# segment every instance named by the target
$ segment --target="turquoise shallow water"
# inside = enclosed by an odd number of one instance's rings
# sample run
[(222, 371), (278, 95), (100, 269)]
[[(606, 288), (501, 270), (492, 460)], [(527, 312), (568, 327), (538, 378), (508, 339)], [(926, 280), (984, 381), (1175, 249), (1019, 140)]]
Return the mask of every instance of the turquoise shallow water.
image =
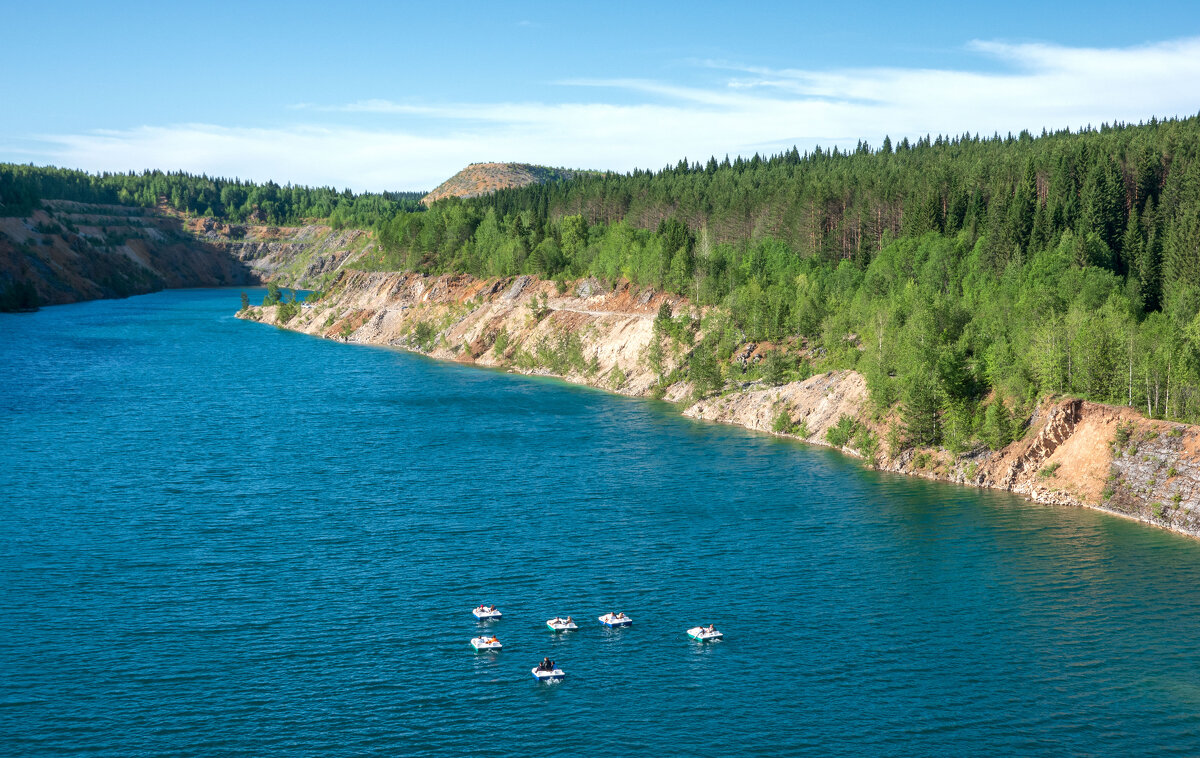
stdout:
[[(234, 320), (238, 291), (197, 289), (0, 316), (0, 751), (7, 755), (532, 755), (555, 749), (577, 753), (748, 755), (1196, 755), (1200, 747), (1200, 543), (1099, 513), (1034, 505), (1010, 496), (874, 473), (835, 453), (680, 418), (666, 407), (542, 380), (434, 362), (394, 351), (333, 343)], [(480, 628), (469, 612), (479, 602), (498, 603), (506, 617), (490, 627), (506, 646), (500, 655), (474, 654), (467, 642)], [(569, 673), (560, 685), (538, 685), (528, 671), (545, 654)], [(549, 616), (568, 613), (582, 621), (581, 632), (555, 637), (541, 626)], [(683, 630), (701, 622), (716, 623), (728, 640), (699, 646)], [(621, 609), (636, 619), (631, 630), (605, 631), (594, 618)]]

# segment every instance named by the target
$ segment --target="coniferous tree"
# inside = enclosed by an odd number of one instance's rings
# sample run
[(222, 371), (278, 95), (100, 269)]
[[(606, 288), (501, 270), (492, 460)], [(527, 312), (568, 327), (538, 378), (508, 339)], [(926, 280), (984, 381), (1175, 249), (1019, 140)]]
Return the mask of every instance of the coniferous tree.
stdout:
[(941, 440), (940, 406), (941, 402), (932, 371), (923, 371), (915, 376), (909, 383), (903, 401), (902, 416), (907, 444), (915, 446), (936, 446)]
[(1120, 236), (1123, 230), (1122, 213), (1124, 206), (1124, 190), (1119, 171), (1114, 161), (1110, 159), (1094, 163), (1088, 175), (1083, 194), (1083, 210), (1080, 230), (1085, 236), (1094, 232), (1110, 251), (1119, 250)]
[(997, 397), (986, 407), (981, 432), (981, 436), (984, 442), (993, 450), (1000, 450), (1009, 444), (1013, 439), (1012, 419), (1009, 410), (1001, 397)]
[(1141, 254), (1137, 272), (1138, 292), (1146, 312), (1153, 312), (1162, 308), (1162, 239), (1158, 233), (1157, 214), (1153, 197), (1147, 199), (1144, 213), (1141, 218), (1145, 231), (1146, 238), (1141, 247)]

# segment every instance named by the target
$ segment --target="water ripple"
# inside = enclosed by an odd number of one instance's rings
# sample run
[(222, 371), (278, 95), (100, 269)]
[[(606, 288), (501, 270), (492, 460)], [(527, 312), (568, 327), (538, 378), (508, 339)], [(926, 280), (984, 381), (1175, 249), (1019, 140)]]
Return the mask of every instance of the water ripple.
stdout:
[[(228, 318), (239, 293), (197, 289), (0, 316), (0, 487), (6, 507), (0, 526), (0, 742), (13, 755), (401, 755), (540, 754), (551, 744), (570, 751), (721, 755), (1194, 755), (1200, 752), (1200, 653), (1200, 553), (1196, 542), (1097, 513), (1035, 505), (1012, 497), (872, 472), (832, 452), (680, 418), (666, 407), (536, 379), (436, 363), (407, 354), (316, 340)], [(547, 654), (568, 669), (567, 681), (539, 686), (528, 669)], [(719, 644), (694, 644), (682, 630), (712, 621), (728, 635)], [(475, 654), (467, 642), (482, 629), (497, 633), (506, 647), (499, 654)], [(582, 622), (580, 631), (556, 636), (542, 626), (546, 617), (569, 613)], [(503, 621), (477, 625), (468, 610), (482, 601), (503, 606)], [(630, 629), (602, 629), (594, 617), (620, 609), (636, 618)]]

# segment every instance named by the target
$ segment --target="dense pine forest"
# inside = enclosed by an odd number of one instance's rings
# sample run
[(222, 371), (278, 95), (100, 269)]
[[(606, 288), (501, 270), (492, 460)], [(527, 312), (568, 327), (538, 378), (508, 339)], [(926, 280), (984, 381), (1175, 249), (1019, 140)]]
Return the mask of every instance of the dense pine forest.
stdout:
[(179, 172), (151, 171), (94, 175), (75, 170), (15, 164), (0, 164), (0, 216), (26, 216), (44, 199), (70, 200), (78, 202), (129, 205), (151, 208), (163, 203), (180, 212), (210, 216), (233, 222), (254, 221), (279, 225), (311, 220), (325, 220), (335, 226), (368, 227), (399, 212), (419, 210), (422, 192), (394, 192), (359, 194), (325, 187), (319, 188), (216, 178)]
[(374, 228), (381, 245), (366, 267), (503, 276), (525, 273), (561, 280), (590, 276), (609, 283), (623, 279), (687, 296), (696, 306), (713, 306), (703, 323), (685, 318), (664, 322), (664, 330), (695, 344), (688, 372), (701, 393), (718, 391), (745, 370), (729, 360), (736, 346), (748, 341), (772, 343), (775, 380), (816, 369), (853, 368), (865, 374), (878, 413), (899, 409), (909, 442), (964, 449), (978, 439), (998, 448), (1020, 432), (1019, 419), (1045, 394), (1066, 394), (1136, 407), (1152, 417), (1200, 421), (1200, 117), (1032, 135), (939, 137), (836, 149), (678, 164), (656, 172), (585, 174), (569, 181), (527, 186), (469, 200), (447, 199), (421, 211), (404, 195), (364, 195), (213, 180), (174, 174), (89, 176), (31, 167), (0, 166), (0, 196), (9, 214), (46, 196), (145, 204), (164, 196), (177, 208), (239, 220), (262, 215), (279, 222), (316, 215)]

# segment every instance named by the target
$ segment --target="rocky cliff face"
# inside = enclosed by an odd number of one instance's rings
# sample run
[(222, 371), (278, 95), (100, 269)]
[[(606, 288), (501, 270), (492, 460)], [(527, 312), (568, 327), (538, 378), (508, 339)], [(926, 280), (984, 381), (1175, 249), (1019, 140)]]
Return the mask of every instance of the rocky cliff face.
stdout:
[(342, 270), (319, 302), (302, 307), (296, 315), (281, 323), (279, 307), (248, 309), (240, 317), (332, 339), (376, 345), (393, 345), (439, 358), (549, 375), (633, 396), (660, 395), (681, 405), (684, 415), (799, 438), (814, 444), (830, 444), (827, 434), (833, 428), (857, 430), (841, 449), (889, 471), (1015, 492), (1040, 502), (1096, 508), (1200, 537), (1200, 430), (1190, 426), (1143, 419), (1136, 411), (1072, 399), (1044, 402), (1021, 438), (1001, 451), (979, 449), (955, 456), (942, 449), (891, 451), (886, 443), (893, 420), (872, 415), (865, 380), (854, 371), (833, 371), (775, 387), (757, 382), (693, 403), (690, 385), (678, 370), (687, 360), (689, 350), (655, 330), (655, 316), (665, 302), (674, 314), (701, 314), (681, 298), (623, 284), (606, 286), (588, 279), (561, 293), (555, 284), (526, 277), (480, 280), (465, 275), (432, 277), (411, 273), (370, 273)]
[[(827, 444), (826, 434), (844, 416), (857, 419), (859, 424), (865, 423), (868, 392), (863, 376), (853, 371), (832, 371), (780, 386), (749, 389), (703, 400), (692, 405), (683, 411), (684, 415), (700, 419), (734, 424), (758, 431), (784, 434), (815, 444)], [(776, 421), (782, 412), (795, 424), (792, 431), (784, 432), (776, 429)], [(851, 449), (856, 456), (862, 454)]]
[(351, 265), (376, 249), (372, 234), (359, 229), (336, 230), (322, 225), (283, 226), (226, 224), (210, 218), (185, 218), (169, 210), (45, 200), (43, 207), (28, 218), (0, 217), (0, 307), (6, 289), (31, 287), (42, 306), (147, 293), (166, 288), (255, 285), (274, 280), (288, 287), (319, 289), (328, 284), (344, 266)]
[(223, 246), (197, 239), (185, 230), (178, 218), (137, 208), (86, 204), (63, 201), (48, 201), (29, 218), (0, 217), (0, 291), (18, 286), (31, 287), (42, 306), (92, 299), (129, 296), (168, 288), (254, 284), (259, 277), (240, 260), (227, 254)]
[(221, 251), (227, 256), (242, 263), (260, 281), (276, 281), (286, 286), (308, 289), (320, 289), (330, 282), (342, 267), (353, 264), (376, 249), (373, 237), (368, 231), (353, 229), (335, 230), (328, 226), (311, 224), (292, 227), (226, 224), (210, 218), (198, 218), (187, 221), (185, 228), (196, 239)]
[(1200, 534), (1200, 430), (1187, 425), (1157, 422), (1123, 416), (1114, 426), (1114, 438), (1110, 440), (1111, 464), (1100, 497), (1101, 504), (1109, 510), (1194, 535)]
[[(560, 294), (554, 284), (525, 277), (483, 281), (465, 275), (432, 277), (411, 273), (374, 273), (343, 270), (319, 303), (302, 308), (300, 314), (282, 326), (314, 335), (360, 343), (401, 346), (438, 358), (507, 367), (527, 373), (554, 374), (574, 382), (593, 385), (630, 395), (650, 394), (661, 371), (673, 371), (685, 357), (680, 353), (666, 354), (657, 371), (645, 357), (654, 333), (654, 319), (662, 301), (671, 299), (660, 293), (636, 290), (628, 285), (602, 290), (583, 282), (575, 291)], [(276, 324), (278, 308), (254, 308), (243, 317)], [(686, 392), (686, 386), (672, 387), (669, 398)]]

